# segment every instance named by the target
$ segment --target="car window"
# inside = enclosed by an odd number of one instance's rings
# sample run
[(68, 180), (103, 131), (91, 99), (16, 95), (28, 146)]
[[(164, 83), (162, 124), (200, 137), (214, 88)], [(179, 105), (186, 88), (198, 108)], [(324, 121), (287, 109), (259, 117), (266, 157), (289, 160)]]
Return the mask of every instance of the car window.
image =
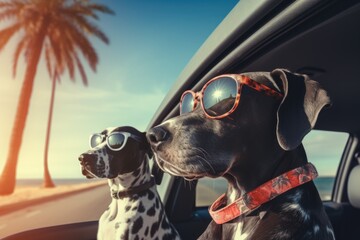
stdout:
[[(323, 201), (330, 200), (337, 170), (349, 135), (348, 133), (313, 130), (313, 131), (308, 134), (303, 141), (303, 143), (308, 159), (308, 161), (314, 164), (318, 170), (319, 176), (314, 182), (319, 192), (320, 196)], [(209, 178), (203, 178), (198, 181), (196, 193), (196, 206), (209, 206), (219, 196), (226, 191), (227, 181), (222, 178), (213, 179)]]

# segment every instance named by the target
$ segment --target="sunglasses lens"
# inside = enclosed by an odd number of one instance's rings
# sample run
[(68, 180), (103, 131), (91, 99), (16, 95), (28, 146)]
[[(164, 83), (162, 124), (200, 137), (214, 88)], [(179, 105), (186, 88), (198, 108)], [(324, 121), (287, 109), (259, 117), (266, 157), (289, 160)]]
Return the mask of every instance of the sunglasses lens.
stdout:
[(187, 113), (193, 111), (194, 107), (194, 100), (193, 95), (189, 92), (185, 94), (184, 94), (181, 101), (180, 114)]
[(108, 144), (110, 148), (115, 149), (120, 149), (123, 145), (125, 140), (125, 136), (124, 135), (120, 133), (115, 133), (117, 134), (113, 134), (109, 136), (108, 137)]
[(103, 140), (102, 136), (98, 134), (95, 134), (91, 136), (90, 141), (90, 147), (93, 148), (101, 144)]
[(213, 116), (213, 117), (223, 115), (231, 110), (235, 103), (237, 92), (237, 81), (229, 77), (224, 77), (216, 80), (212, 82), (208, 85), (204, 91), (203, 100), (204, 109), (208, 115)]

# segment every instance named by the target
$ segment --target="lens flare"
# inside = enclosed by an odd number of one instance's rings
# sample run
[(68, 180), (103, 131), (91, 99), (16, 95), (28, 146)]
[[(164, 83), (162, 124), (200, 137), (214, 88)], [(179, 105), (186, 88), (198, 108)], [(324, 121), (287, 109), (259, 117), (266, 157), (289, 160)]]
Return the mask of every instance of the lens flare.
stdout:
[(217, 91), (216, 89), (212, 95), (216, 100), (217, 98), (218, 103), (219, 102), (222, 95), (222, 91), (217, 89)]

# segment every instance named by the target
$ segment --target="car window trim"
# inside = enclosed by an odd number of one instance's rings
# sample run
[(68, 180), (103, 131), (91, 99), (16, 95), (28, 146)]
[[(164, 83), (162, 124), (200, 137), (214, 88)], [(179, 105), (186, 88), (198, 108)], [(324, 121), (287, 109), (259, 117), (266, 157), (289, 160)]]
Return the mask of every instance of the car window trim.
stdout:
[(345, 196), (348, 176), (351, 169), (351, 163), (356, 150), (357, 150), (359, 143), (359, 139), (357, 135), (355, 134), (350, 134), (339, 165), (335, 180), (332, 196), (332, 201), (338, 203), (342, 203), (346, 197)]

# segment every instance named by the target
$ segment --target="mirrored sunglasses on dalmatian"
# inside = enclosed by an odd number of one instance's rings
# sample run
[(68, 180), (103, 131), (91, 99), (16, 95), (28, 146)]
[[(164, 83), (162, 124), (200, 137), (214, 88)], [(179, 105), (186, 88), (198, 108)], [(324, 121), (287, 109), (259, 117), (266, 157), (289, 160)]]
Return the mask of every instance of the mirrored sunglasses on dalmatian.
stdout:
[(124, 148), (126, 144), (129, 137), (133, 138), (135, 140), (140, 142), (142, 140), (137, 136), (127, 132), (112, 132), (107, 136), (104, 134), (96, 133), (91, 135), (89, 141), (91, 149), (92, 148), (94, 148), (98, 146), (106, 140), (107, 146), (113, 151), (119, 151)]

